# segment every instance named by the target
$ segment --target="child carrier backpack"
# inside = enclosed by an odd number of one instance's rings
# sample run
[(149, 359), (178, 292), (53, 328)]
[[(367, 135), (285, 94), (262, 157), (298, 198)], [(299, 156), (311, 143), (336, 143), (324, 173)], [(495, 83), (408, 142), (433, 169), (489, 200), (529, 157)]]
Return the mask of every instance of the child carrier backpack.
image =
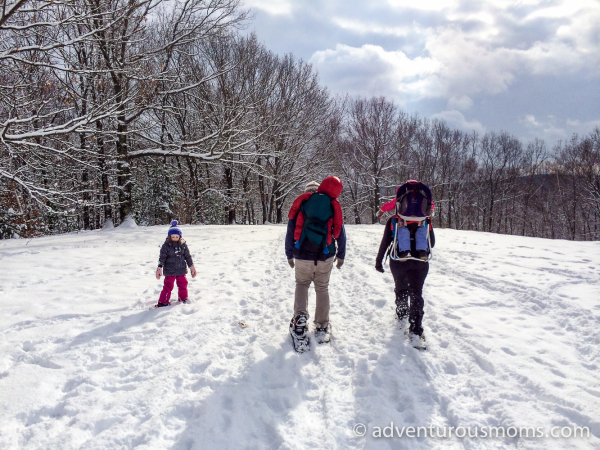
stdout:
[(328, 246), (328, 228), (331, 227), (331, 222), (333, 218), (333, 208), (331, 198), (326, 194), (317, 192), (312, 194), (302, 205), (299, 212), (303, 213), (304, 222), (300, 239), (294, 246), (298, 250), (317, 255), (317, 257), (322, 253), (326, 255), (331, 252), (335, 252), (335, 243), (332, 241)]
[(412, 221), (426, 218), (432, 216), (432, 209), (433, 205), (431, 192), (427, 185), (418, 181), (413, 180), (409, 180), (398, 189), (396, 200), (396, 214), (400, 216), (410, 216), (406, 219)]
[(422, 226), (427, 227), (428, 259), (424, 260), (412, 257), (408, 258), (402, 258), (402, 260), (409, 259), (418, 261), (427, 262), (433, 258), (432, 248), (434, 244), (431, 237), (431, 219), (433, 215), (433, 204), (431, 191), (426, 184), (413, 180), (409, 180), (399, 188), (397, 192), (396, 203), (396, 214), (392, 217), (391, 228), (393, 239), (386, 256), (393, 260), (399, 260), (398, 230), (402, 225), (409, 229), (411, 237), (411, 253), (415, 252), (415, 239), (414, 234), (417, 229)]

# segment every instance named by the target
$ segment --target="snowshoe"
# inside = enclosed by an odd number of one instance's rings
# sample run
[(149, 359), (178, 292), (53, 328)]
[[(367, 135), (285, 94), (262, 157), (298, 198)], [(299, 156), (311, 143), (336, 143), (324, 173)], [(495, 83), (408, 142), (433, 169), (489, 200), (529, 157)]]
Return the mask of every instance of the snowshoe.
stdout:
[(419, 335), (413, 333), (409, 333), (408, 337), (410, 345), (414, 348), (418, 350), (426, 350), (427, 348), (426, 344), (425, 337), (423, 334), (419, 336)]
[(310, 350), (310, 339), (307, 334), (308, 334), (308, 324), (307, 322), (308, 318), (305, 314), (300, 314), (291, 320), (290, 325), (290, 333), (295, 351), (299, 353), (303, 353)]
[(321, 344), (325, 343), (329, 343), (331, 338), (331, 325), (329, 324), (324, 328), (317, 327), (315, 330), (315, 338), (317, 342), (317, 343)]

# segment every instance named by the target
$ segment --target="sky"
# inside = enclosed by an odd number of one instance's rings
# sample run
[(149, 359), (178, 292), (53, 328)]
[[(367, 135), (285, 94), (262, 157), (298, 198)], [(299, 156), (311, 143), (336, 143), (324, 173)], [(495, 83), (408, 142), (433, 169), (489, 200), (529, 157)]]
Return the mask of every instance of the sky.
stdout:
[(404, 111), (424, 117), (442, 119), (454, 128), (478, 132), (507, 131), (526, 141), (541, 138), (551, 145), (571, 137), (574, 132), (584, 136), (600, 125), (600, 0), (261, 0), (245, 0), (245, 5), (255, 15), (248, 26), (269, 49), (281, 55), (291, 53), (314, 65), (321, 80), (331, 92), (356, 96), (386, 96)]

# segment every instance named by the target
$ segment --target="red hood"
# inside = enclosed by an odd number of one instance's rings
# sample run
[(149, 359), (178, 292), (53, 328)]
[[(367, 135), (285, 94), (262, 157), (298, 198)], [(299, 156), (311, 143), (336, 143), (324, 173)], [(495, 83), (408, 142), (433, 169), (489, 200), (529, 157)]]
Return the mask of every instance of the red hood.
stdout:
[(343, 187), (342, 183), (338, 177), (334, 176), (331, 176), (324, 179), (319, 186), (317, 192), (324, 193), (328, 195), (333, 199), (335, 199), (341, 194)]

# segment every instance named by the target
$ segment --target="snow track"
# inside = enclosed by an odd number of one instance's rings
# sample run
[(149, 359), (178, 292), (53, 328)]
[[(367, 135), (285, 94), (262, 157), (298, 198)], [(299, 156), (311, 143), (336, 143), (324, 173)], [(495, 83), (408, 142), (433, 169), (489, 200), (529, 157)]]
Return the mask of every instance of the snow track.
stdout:
[[(600, 390), (599, 375), (600, 319), (600, 244), (556, 241), (436, 229), (438, 244), (424, 291), (427, 352), (411, 349), (394, 315), (393, 281), (388, 269), (383, 276), (374, 270), (374, 259), (383, 230), (382, 226), (349, 226), (347, 258), (342, 270), (333, 269), (330, 284), (333, 336), (330, 344), (313, 344), (310, 352), (300, 355), (293, 352), (288, 331), (293, 306), (294, 278), (283, 254), (284, 226), (188, 227), (182, 227), (200, 275), (188, 284), (192, 303), (147, 311), (157, 300), (162, 284), (153, 278), (159, 249), (167, 228), (129, 228), (0, 243), (0, 448), (25, 448), (326, 449), (451, 448), (596, 448), (600, 447)], [(375, 427), (388, 427), (392, 421), (395, 427), (541, 427), (548, 433), (552, 427), (589, 427), (590, 438), (420, 439), (371, 437)], [(352, 429), (358, 422), (367, 426), (367, 437), (356, 437)], [(312, 290), (309, 309), (315, 308)]]

